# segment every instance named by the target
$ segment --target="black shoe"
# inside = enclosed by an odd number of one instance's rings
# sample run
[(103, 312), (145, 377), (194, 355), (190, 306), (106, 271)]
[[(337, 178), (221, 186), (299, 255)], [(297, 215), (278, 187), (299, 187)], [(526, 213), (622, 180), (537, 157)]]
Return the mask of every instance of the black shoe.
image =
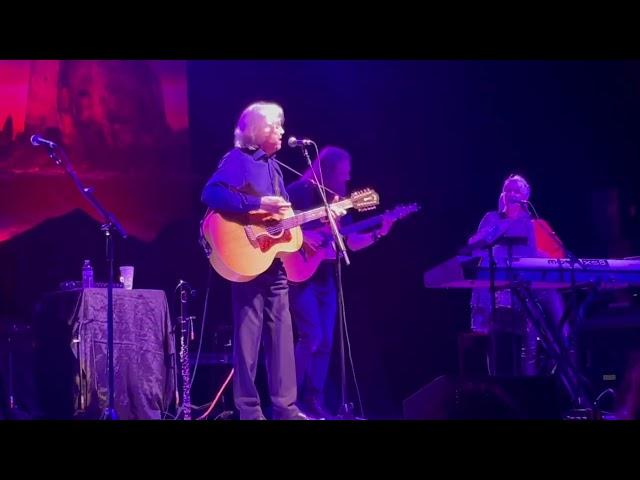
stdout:
[(298, 410), (298, 411), (292, 414), (283, 416), (274, 417), (274, 419), (279, 420), (312, 420), (307, 415), (302, 412)]
[(289, 420), (312, 420), (306, 414), (300, 411), (288, 418), (286, 419)]
[(328, 420), (333, 419), (333, 415), (328, 411), (326, 409), (322, 403), (318, 398), (310, 398), (305, 401), (301, 406), (301, 408), (307, 416), (313, 419), (320, 420)]
[(242, 418), (242, 417), (238, 418), (243, 421), (254, 421), (267, 420), (267, 418), (261, 413), (256, 416)]

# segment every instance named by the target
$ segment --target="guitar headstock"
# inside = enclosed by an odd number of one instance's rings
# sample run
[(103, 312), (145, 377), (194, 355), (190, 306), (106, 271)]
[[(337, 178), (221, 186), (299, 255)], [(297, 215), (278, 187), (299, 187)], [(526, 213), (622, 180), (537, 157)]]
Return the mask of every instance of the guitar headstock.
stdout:
[(370, 189), (366, 189), (362, 190), (353, 192), (350, 196), (350, 200), (354, 208), (360, 211), (365, 211), (370, 210), (376, 207), (379, 203), (379, 196), (374, 190)]
[(384, 214), (390, 218), (395, 221), (403, 218), (407, 216), (420, 210), (421, 206), (415, 202), (411, 204), (406, 204), (398, 205)]

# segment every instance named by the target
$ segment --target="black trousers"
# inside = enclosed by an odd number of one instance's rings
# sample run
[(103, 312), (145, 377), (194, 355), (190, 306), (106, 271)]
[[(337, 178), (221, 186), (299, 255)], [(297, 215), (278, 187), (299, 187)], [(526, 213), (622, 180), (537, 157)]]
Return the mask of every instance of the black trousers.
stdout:
[(240, 415), (240, 419), (258, 419), (263, 417), (259, 395), (255, 382), (260, 346), (263, 342), (270, 398), (273, 406), (273, 417), (283, 419), (289, 418), (297, 413), (296, 400), (296, 376), (291, 315), (289, 309), (288, 284), (285, 271), (281, 261), (277, 258), (268, 270), (249, 282), (232, 283), (232, 299), (234, 323), (234, 374), (233, 381), (234, 401)]

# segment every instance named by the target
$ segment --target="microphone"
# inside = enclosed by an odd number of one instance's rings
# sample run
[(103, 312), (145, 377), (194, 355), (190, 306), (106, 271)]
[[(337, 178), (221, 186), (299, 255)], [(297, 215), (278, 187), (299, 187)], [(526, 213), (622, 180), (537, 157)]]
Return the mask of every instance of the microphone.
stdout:
[(43, 138), (36, 134), (30, 137), (30, 141), (33, 146), (45, 146), (49, 148), (53, 149), (57, 148), (57, 144), (49, 140)]
[(313, 141), (309, 139), (296, 139), (296, 137), (291, 136), (288, 140), (288, 146), (293, 148), (303, 146), (313, 145)]
[(528, 205), (530, 202), (527, 200), (510, 199), (506, 202), (509, 204), (513, 204)]
[(527, 206), (531, 203), (527, 200), (519, 200), (512, 197), (507, 198), (506, 193), (502, 192), (499, 198), (498, 206), (499, 204), (499, 210), (502, 214), (502, 212), (506, 211), (507, 206), (510, 205), (518, 204), (524, 207), (529, 207)]

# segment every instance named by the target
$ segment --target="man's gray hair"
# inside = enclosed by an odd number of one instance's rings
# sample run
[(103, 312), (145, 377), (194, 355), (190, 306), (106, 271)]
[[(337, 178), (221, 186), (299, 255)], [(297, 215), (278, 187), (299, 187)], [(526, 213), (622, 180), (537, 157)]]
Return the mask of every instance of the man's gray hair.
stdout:
[(257, 102), (248, 106), (241, 114), (234, 132), (234, 146), (240, 148), (245, 148), (258, 149), (266, 137), (265, 127), (276, 122), (284, 123), (284, 114), (281, 106), (272, 102)]

